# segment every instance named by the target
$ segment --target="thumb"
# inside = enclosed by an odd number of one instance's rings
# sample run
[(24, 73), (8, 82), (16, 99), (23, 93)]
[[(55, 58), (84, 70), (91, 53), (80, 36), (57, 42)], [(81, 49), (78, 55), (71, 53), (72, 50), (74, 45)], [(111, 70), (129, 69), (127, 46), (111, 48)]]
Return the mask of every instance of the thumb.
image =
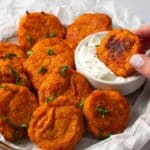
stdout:
[(140, 54), (136, 54), (134, 55), (130, 58), (130, 62), (133, 67), (140, 73), (144, 75), (146, 77), (150, 79), (150, 57)]

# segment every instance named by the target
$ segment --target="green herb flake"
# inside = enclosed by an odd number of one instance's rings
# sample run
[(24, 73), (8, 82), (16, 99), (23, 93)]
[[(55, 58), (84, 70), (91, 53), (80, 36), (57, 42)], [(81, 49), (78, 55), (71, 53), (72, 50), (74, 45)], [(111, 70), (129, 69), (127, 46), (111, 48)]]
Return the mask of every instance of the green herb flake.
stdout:
[(85, 98), (83, 97), (80, 101), (78, 105), (79, 108), (82, 109), (84, 105)]
[(46, 99), (46, 103), (48, 103), (53, 102), (56, 98), (56, 94), (52, 94), (51, 96)]
[(95, 47), (99, 47), (99, 45), (95, 45)]
[(22, 124), (19, 126), (17, 127), (23, 128), (27, 128), (27, 125), (23, 123), (24, 124)]
[(43, 67), (40, 67), (39, 72), (40, 74), (44, 74), (48, 71), (47, 70), (46, 68), (42, 66)]
[(16, 129), (13, 133), (13, 139), (14, 143), (19, 144), (21, 143), (21, 141), (18, 136), (17, 134), (17, 130)]
[(102, 107), (99, 105), (96, 107), (96, 112), (98, 112), (100, 114), (102, 118), (106, 118), (105, 117), (108, 113), (109, 112), (106, 108)]
[(25, 124), (24, 123), (18, 126), (17, 126), (10, 121), (6, 116), (2, 115), (0, 115), (0, 119), (1, 119), (6, 123), (12, 127), (16, 129), (27, 128), (27, 125)]
[(32, 50), (28, 50), (26, 53), (26, 57), (28, 57), (34, 52)]
[(55, 52), (51, 49), (48, 49), (47, 54), (48, 55), (53, 55), (54, 53)]
[(6, 116), (2, 115), (0, 115), (0, 119), (1, 119), (9, 125), (13, 127), (15, 127), (15, 126)]
[(62, 66), (60, 68), (60, 73), (63, 77), (64, 76), (66, 71), (68, 70), (68, 66), (66, 65)]
[(58, 34), (54, 33), (51, 33), (47, 35), (48, 38), (52, 38), (56, 36)]
[(5, 55), (5, 58), (12, 59), (15, 57), (17, 57), (17, 55), (13, 53), (9, 53)]
[(16, 80), (16, 84), (19, 85), (21, 85), (20, 80), (20, 76), (19, 75), (11, 65), (10, 70), (10, 71), (14, 76)]
[(26, 38), (29, 43), (32, 44), (33, 39), (32, 39), (31, 35), (27, 35)]

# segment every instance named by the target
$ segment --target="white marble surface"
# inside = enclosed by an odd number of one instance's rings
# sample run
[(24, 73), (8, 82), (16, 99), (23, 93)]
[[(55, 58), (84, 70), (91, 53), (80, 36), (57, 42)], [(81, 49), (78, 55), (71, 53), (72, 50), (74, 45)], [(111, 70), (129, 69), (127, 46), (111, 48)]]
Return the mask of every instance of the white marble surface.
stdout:
[(117, 6), (123, 7), (129, 9), (129, 11), (130, 11), (135, 14), (142, 20), (146, 23), (149, 24), (150, 24), (150, 0), (113, 0), (119, 5)]

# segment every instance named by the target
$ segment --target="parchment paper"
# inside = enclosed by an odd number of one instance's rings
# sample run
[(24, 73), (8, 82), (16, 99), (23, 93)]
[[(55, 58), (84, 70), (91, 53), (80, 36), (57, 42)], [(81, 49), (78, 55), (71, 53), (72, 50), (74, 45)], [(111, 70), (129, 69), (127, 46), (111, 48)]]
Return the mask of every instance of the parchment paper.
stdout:
[[(140, 27), (143, 24), (138, 17), (134, 15), (129, 13), (127, 9), (123, 8), (116, 7), (114, 0), (23, 0), (25, 1), (19, 0), (0, 0), (0, 40), (7, 41), (7, 40), (16, 41), (17, 26), (21, 16), (25, 13), (26, 10), (31, 11), (43, 11), (52, 13), (59, 17), (62, 23), (67, 26), (79, 15), (86, 12), (96, 12), (105, 13), (111, 16), (113, 21), (113, 26), (119, 26), (124, 28), (133, 29)], [(150, 141), (150, 87), (150, 81), (146, 81), (146, 84), (142, 88), (132, 95), (128, 96), (129, 101), (132, 106), (132, 111), (130, 121), (128, 126), (124, 132), (117, 135), (113, 135), (109, 138), (103, 141), (100, 141), (91, 137), (89, 134), (86, 134), (78, 144), (75, 150), (85, 150), (83, 149), (90, 150), (139, 150), (143, 149), (148, 150), (150, 149), (149, 141)], [(32, 143), (25, 139), (20, 145), (15, 145), (8, 142), (4, 139), (2, 135), (0, 135), (0, 141), (6, 142), (8, 144), (17, 149), (24, 150), (37, 150), (38, 148)]]

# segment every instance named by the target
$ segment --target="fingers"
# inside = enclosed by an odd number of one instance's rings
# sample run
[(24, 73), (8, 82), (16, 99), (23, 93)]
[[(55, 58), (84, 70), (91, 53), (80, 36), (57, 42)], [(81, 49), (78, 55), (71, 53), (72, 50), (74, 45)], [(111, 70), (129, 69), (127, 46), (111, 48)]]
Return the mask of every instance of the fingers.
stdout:
[(133, 34), (134, 33), (143, 39), (150, 39), (150, 25), (146, 25), (140, 28), (141, 29), (133, 30)]
[(145, 40), (143, 38), (142, 44), (143, 42), (143, 50), (145, 51), (149, 49), (150, 49), (150, 38)]
[[(131, 65), (140, 73), (144, 75), (146, 77), (150, 79), (150, 57), (140, 54), (136, 54), (132, 56), (130, 60)], [(134, 33), (140, 37), (143, 41), (144, 50), (148, 50), (150, 47), (150, 25), (146, 25), (141, 28), (133, 31)]]
[(132, 56), (130, 60), (131, 65), (140, 73), (144, 75), (146, 77), (150, 79), (150, 57), (144, 55), (138, 54), (136, 54)]
[(133, 31), (133, 33), (134, 33), (140, 37), (142, 39), (143, 47), (145, 51), (149, 49), (150, 49), (150, 25), (146, 25), (138, 29)]

